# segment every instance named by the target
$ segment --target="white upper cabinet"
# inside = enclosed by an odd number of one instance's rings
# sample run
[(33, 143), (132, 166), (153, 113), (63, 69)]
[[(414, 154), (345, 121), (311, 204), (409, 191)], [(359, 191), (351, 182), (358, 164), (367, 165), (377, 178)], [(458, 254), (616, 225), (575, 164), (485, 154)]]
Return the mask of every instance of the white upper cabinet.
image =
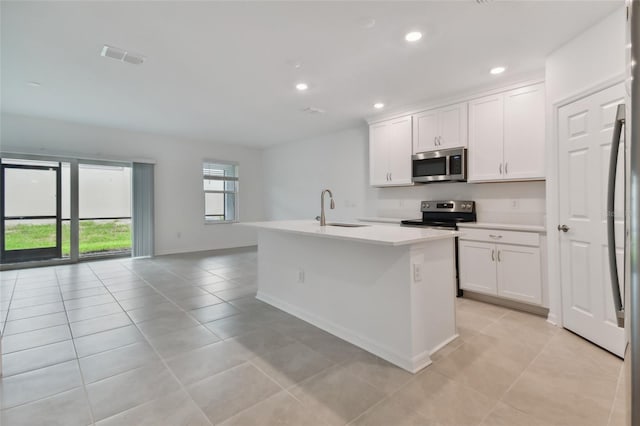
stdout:
[(413, 117), (413, 153), (467, 146), (467, 103), (461, 103), (416, 114)]
[(507, 92), (504, 99), (504, 155), (505, 179), (533, 179), (537, 178), (544, 179), (545, 173), (545, 93), (543, 83)]
[(469, 103), (469, 149), (468, 153), (469, 169), (469, 181), (500, 180), (503, 176), (502, 170), (504, 137), (503, 132), (504, 101), (502, 93), (474, 100)]
[(412, 164), (411, 160), (412, 150), (412, 116), (406, 116), (377, 123), (371, 125), (369, 137), (370, 141), (369, 147), (370, 155), (370, 185), (375, 186), (402, 186), (413, 185), (412, 178)]
[(386, 122), (381, 123), (377, 123), (369, 127), (370, 175), (370, 184), (373, 186), (383, 186), (388, 184), (388, 160), (387, 162), (388, 141), (390, 133), (390, 125)]
[(544, 153), (545, 149), (545, 97), (543, 84), (537, 84), (474, 100), (469, 102), (469, 181), (475, 182), (490, 181), (545, 179)]
[(437, 138), (439, 134), (438, 123), (438, 110), (432, 110), (420, 113), (413, 116), (413, 153), (437, 150)]

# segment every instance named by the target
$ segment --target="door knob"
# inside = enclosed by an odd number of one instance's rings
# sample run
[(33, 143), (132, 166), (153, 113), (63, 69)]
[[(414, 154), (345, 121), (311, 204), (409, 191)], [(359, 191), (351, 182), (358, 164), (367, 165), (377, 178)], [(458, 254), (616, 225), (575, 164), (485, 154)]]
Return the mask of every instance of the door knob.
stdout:
[(560, 231), (566, 232), (565, 233), (569, 231), (571, 229), (568, 226), (563, 224), (564, 225), (558, 225), (557, 229)]

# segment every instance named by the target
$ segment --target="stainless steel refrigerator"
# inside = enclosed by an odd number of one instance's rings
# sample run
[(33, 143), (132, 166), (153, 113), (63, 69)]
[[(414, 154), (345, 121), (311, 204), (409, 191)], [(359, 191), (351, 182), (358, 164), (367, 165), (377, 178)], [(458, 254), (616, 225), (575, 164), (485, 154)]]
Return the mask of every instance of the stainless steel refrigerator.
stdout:
[[(619, 106), (613, 136), (609, 174), (609, 188), (607, 214), (609, 258), (612, 290), (619, 326), (624, 327), (627, 341), (624, 361), (627, 425), (632, 426), (640, 426), (640, 63), (640, 0), (627, 0), (627, 42), (626, 47), (627, 63), (627, 95), (625, 104)], [(614, 202), (616, 166), (625, 168), (625, 258), (623, 280), (621, 286), (616, 263), (614, 221)], [(624, 165), (616, 165), (619, 148), (624, 150)]]

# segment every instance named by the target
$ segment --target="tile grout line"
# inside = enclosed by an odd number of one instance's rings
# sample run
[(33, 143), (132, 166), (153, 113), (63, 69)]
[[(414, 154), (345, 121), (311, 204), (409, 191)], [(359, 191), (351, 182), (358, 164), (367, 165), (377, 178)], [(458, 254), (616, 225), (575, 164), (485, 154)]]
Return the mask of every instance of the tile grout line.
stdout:
[[(4, 338), (5, 334), (4, 333), (4, 329), (6, 328), (6, 324), (8, 321), (9, 313), (11, 309), (11, 305), (13, 301), (14, 294), (17, 286), (17, 282), (19, 274), (20, 273), (16, 273), (16, 275), (14, 279), (13, 280), (13, 284), (10, 297), (9, 298), (9, 302), (7, 305), (7, 309), (5, 317), (2, 322), (2, 329), (0, 329), (0, 334), (1, 338)], [(0, 353), (0, 356), (2, 356), (2, 353)]]
[(621, 384), (623, 378), (624, 368), (624, 364), (621, 364), (617, 382), (616, 383), (616, 387), (614, 396), (609, 413), (607, 424), (609, 426), (611, 425), (611, 423), (615, 409), (616, 403), (619, 397), (618, 393), (618, 389)]
[[(380, 401), (367, 409), (367, 410), (351, 421), (347, 425), (351, 424), (375, 409), (377, 407), (387, 401), (392, 401), (392, 398), (412, 382), (418, 379), (418, 377), (425, 373), (429, 367), (433, 365), (436, 362), (431, 362), (433, 363), (424, 368), (413, 376), (405, 383), (397, 389), (393, 391)], [(507, 310), (498, 317), (493, 319), (485, 326), (473, 335), (470, 340), (476, 339), (477, 335), (487, 328), (493, 325), (508, 314), (510, 310)], [(464, 340), (461, 345), (457, 346), (453, 351), (441, 359), (447, 358), (459, 350), (465, 343)], [(434, 372), (439, 374), (451, 381), (456, 382), (453, 379), (439, 372), (434, 370)], [(457, 383), (461, 386), (476, 392), (479, 392), (474, 389), (458, 382)], [(419, 410), (412, 410), (417, 412), (420, 415), (426, 417)], [(480, 424), (484, 421), (484, 417), (480, 423)], [(497, 404), (498, 400), (496, 400), (496, 406)], [(493, 408), (489, 413), (490, 414)]]
[[(75, 344), (75, 340), (72, 333), (66, 307), (60, 286), (60, 283), (58, 273), (58, 268), (54, 267), (52, 272), (53, 272), (56, 282), (55, 286), (57, 290), (57, 294), (59, 294), (61, 298), (60, 302), (63, 307), (63, 311), (50, 313), (50, 314), (61, 313), (65, 312), (66, 324), (61, 324), (60, 326), (66, 325), (69, 330), (71, 338), (68, 340), (71, 340), (74, 348), (75, 359), (70, 361), (76, 361), (80, 374), (82, 383), (82, 387), (87, 401), (92, 423), (93, 425), (95, 422), (95, 418), (90, 402), (89, 404), (88, 394), (86, 388), (87, 384), (79, 364), (79, 358)], [(95, 270), (94, 270), (89, 263), (87, 266), (93, 275), (97, 278), (101, 285), (114, 300), (132, 322), (128, 325), (134, 325), (147, 344), (153, 349), (159, 360), (163, 363), (165, 367), (178, 383), (182, 389), (180, 390), (184, 390), (194, 404), (202, 411), (192, 398), (190, 394), (186, 391), (186, 389), (173, 373), (164, 360), (156, 350), (154, 346), (149, 342), (144, 334), (140, 330), (137, 325), (129, 316), (126, 310), (120, 305), (120, 301), (116, 299), (111, 291), (104, 283)], [(79, 388), (80, 386), (60, 392), (41, 398), (11, 407), (14, 408), (28, 404), (33, 403), (49, 398), (54, 397), (60, 394)], [(188, 315), (200, 326), (204, 326), (205, 325), (191, 315), (190, 315), (188, 311), (182, 308), (173, 301), (160, 292), (160, 294), (172, 304), (176, 306), (179, 310)], [(120, 263), (121, 266), (141, 279), (147, 285), (158, 291), (155, 287), (138, 273), (130, 269), (124, 264)], [(185, 280), (190, 287), (194, 287), (186, 279), (182, 279), (179, 275), (172, 272), (166, 268), (158, 264), (164, 270), (182, 280)], [(12, 296), (17, 286), (18, 274), (17, 274), (13, 284)], [(219, 342), (226, 340), (221, 338), (207, 328), (207, 331), (211, 334), (220, 339)], [(44, 368), (53, 366), (61, 363), (59, 363), (35, 369), (29, 370), (24, 373)], [(36, 316), (24, 318), (19, 319), (28, 319), (35, 318), (43, 315), (36, 315)], [(129, 326), (115, 327), (117, 328), (102, 331), (108, 331)], [(108, 316), (108, 315), (102, 315), (98, 317), (87, 319), (90, 320), (101, 317)], [(114, 377), (123, 373), (118, 373), (106, 378)], [(139, 405), (137, 407), (159, 398), (156, 398)], [(100, 332), (91, 333), (82, 337), (100, 333)], [(138, 367), (125, 372), (136, 370), (142, 367)], [(229, 301), (221, 299), (225, 303), (229, 304)], [(109, 350), (98, 352), (99, 353), (109, 352)], [(206, 419), (209, 421), (208, 417), (202, 412)], [(8, 306), (7, 313), (7, 317), (10, 310)], [(40, 345), (33, 348), (35, 348), (47, 345)], [(51, 344), (60, 343), (58, 342), (54, 342)], [(93, 305), (98, 306), (105, 304)], [(110, 304), (114, 302), (106, 302)], [(29, 330), (33, 332), (37, 330)], [(131, 345), (123, 345), (127, 347)], [(91, 295), (86, 297), (92, 297)], [(48, 326), (43, 328), (49, 328)], [(33, 349), (32, 347), (27, 349)], [(205, 292), (210, 293), (205, 290)], [(66, 341), (63, 340), (59, 342)], [(152, 320), (153, 318), (148, 319)]]
[[(168, 365), (165, 359), (159, 353), (154, 345), (150, 342), (142, 331), (129, 315), (127, 311), (121, 306), (118, 300), (114, 298), (114, 299), (127, 316), (145, 341), (151, 348), (171, 377), (178, 383), (180, 390), (184, 392), (189, 399), (209, 423), (212, 426), (213, 424), (201, 407), (197, 404), (181, 381), (177, 377)], [(162, 396), (158, 397), (132, 407), (101, 420), (101, 421), (111, 417), (116, 416), (161, 398)], [(136, 370), (140, 368), (145, 368), (142, 366), (116, 374), (109, 377), (114, 377), (120, 374)], [(146, 283), (154, 288), (151, 284), (134, 271), (130, 271), (139, 277)], [(106, 289), (113, 298), (113, 295), (108, 288)], [(131, 270), (124, 266), (126, 269)], [(101, 282), (103, 281), (98, 277)], [(215, 333), (214, 336), (218, 337)]]
[(504, 401), (505, 397), (533, 364), (542, 354), (549, 345), (559, 330), (554, 330), (554, 333), (548, 340), (534, 358), (532, 359), (511, 384), (500, 398), (496, 402), (496, 403), (488, 413), (483, 418), (480, 424), (482, 424), (495, 409), (500, 402), (518, 411), (528, 415), (538, 420), (537, 416), (531, 414), (523, 411), (511, 405)]
[[(68, 317), (66, 306), (63, 301), (64, 312), (67, 320), (67, 325), (69, 329), (69, 333), (71, 337), (71, 340), (76, 358), (75, 359), (76, 363), (81, 379), (83, 392), (85, 397), (87, 407), (89, 411), (92, 426), (95, 425), (95, 416), (90, 401), (87, 389), (86, 388), (86, 383), (82, 369), (80, 365), (79, 358), (76, 346), (75, 341), (71, 328), (71, 324)], [(54, 269), (56, 275), (56, 279), (58, 283), (58, 288), (60, 293), (60, 297), (63, 298), (62, 293), (60, 287), (57, 269)]]

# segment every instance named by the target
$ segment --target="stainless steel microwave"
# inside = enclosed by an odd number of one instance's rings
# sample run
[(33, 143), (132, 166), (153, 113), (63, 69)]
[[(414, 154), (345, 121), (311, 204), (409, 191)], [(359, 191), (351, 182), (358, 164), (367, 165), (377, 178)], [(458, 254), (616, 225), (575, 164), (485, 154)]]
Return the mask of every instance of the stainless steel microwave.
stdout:
[(421, 183), (440, 182), (452, 181), (463, 182), (467, 180), (467, 148), (456, 148), (443, 150), (418, 153), (412, 156), (412, 178), (413, 182)]

